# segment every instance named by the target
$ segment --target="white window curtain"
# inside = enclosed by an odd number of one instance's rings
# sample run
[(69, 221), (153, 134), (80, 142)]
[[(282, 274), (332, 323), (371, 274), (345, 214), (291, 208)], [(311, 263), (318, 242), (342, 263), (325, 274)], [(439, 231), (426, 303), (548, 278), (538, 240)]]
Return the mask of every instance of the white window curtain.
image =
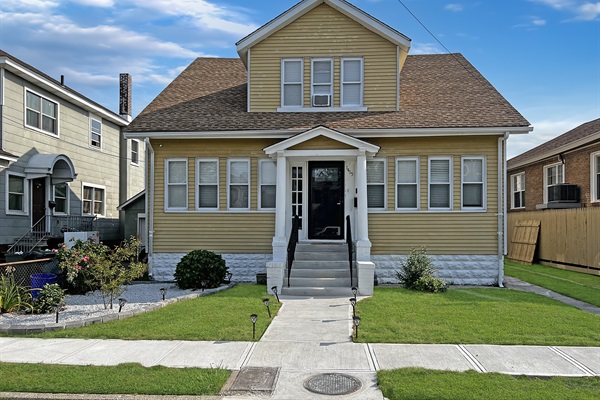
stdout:
[(438, 209), (451, 209), (451, 163), (450, 159), (429, 159), (429, 208)]
[(282, 86), (282, 106), (285, 107), (295, 106), (300, 107), (303, 105), (303, 62), (299, 59), (295, 59), (291, 60), (282, 60), (282, 67), (283, 70), (282, 75), (283, 79)]
[(218, 160), (198, 160), (198, 209), (218, 209), (218, 176), (219, 178), (218, 164)]
[(513, 175), (511, 180), (512, 202), (512, 208), (521, 208), (525, 207), (525, 177), (524, 173), (520, 173), (522, 174)]
[(396, 178), (397, 191), (396, 196), (396, 209), (408, 209), (415, 210), (419, 208), (418, 195), (418, 158), (414, 158), (410, 159), (397, 159)]
[(166, 209), (187, 209), (187, 160), (167, 160), (167, 196)]
[(371, 161), (367, 161), (367, 203), (369, 209), (385, 209), (385, 192), (386, 194), (385, 185), (385, 164), (384, 160), (373, 160)]
[(274, 209), (276, 206), (276, 177), (277, 171), (276, 166), (276, 162), (271, 160), (260, 160), (260, 209)]
[(342, 80), (341, 84), (342, 98), (342, 106), (362, 106), (363, 90), (363, 72), (362, 59), (342, 59)]
[(485, 171), (483, 158), (463, 158), (462, 163), (462, 208), (484, 208), (484, 179)]

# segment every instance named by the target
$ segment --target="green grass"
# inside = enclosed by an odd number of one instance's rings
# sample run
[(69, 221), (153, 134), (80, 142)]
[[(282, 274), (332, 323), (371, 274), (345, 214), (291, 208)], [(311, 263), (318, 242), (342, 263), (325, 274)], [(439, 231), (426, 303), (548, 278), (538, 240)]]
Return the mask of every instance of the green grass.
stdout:
[(147, 368), (137, 364), (124, 364), (108, 367), (31, 364), (0, 363), (0, 392), (70, 393), (109, 394), (185, 395), (217, 395), (230, 375), (230, 371), (221, 369), (171, 368), (156, 366)]
[(89, 338), (139, 340), (197, 340), (220, 341), (252, 341), (252, 325), (249, 314), (255, 313), (259, 315), (256, 325), (256, 341), (260, 338), (270, 323), (267, 310), (262, 301), (266, 297), (270, 297), (270, 308), (274, 318), (280, 307), (275, 298), (266, 294), (266, 287), (258, 285), (237, 285), (233, 288), (218, 293), (172, 304), (158, 310), (121, 320), (79, 328), (44, 333), (34, 336), (44, 338)]
[(392, 400), (411, 399), (428, 400), (529, 400), (588, 400), (600, 398), (600, 378), (596, 377), (586, 378), (569, 378), (557, 377), (542, 379), (537, 378), (519, 377), (494, 373), (481, 374), (474, 371), (461, 372), (439, 371), (411, 368), (388, 371), (381, 371), (377, 373), (379, 384), (384, 396)]
[(600, 276), (593, 275), (544, 266), (538, 264), (530, 265), (525, 265), (515, 262), (506, 260), (505, 265), (505, 274), (550, 290), (600, 307)]
[(530, 293), (497, 288), (465, 289), (451, 289), (444, 293), (434, 294), (408, 290), (401, 288), (380, 287), (375, 289), (374, 296), (357, 303), (357, 313), (361, 318), (358, 341), (372, 343), (388, 343), (475, 344), (600, 346), (600, 316), (582, 311), (546, 297)]

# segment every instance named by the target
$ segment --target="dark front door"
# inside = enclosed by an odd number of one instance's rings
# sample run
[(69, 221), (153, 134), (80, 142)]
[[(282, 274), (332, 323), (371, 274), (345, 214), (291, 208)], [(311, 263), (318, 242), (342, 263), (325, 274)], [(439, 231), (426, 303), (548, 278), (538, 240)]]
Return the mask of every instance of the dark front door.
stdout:
[(318, 161), (308, 163), (310, 180), (309, 179), (308, 232), (308, 239), (344, 239), (344, 161)]
[[(31, 202), (32, 206), (32, 224), (37, 223), (41, 218), (45, 216), (46, 212), (46, 197), (45, 178), (39, 178), (32, 181), (32, 198)], [(45, 231), (45, 221), (40, 223), (36, 230), (39, 231)]]

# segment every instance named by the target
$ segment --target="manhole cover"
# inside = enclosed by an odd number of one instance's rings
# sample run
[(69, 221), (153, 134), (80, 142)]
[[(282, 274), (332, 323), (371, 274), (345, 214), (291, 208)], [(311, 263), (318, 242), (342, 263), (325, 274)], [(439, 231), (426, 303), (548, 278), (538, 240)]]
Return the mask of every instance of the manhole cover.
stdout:
[(354, 377), (348, 375), (335, 373), (326, 373), (314, 376), (308, 379), (304, 383), (304, 387), (311, 392), (319, 394), (332, 395), (343, 395), (352, 393), (360, 389), (362, 385), (360, 380)]

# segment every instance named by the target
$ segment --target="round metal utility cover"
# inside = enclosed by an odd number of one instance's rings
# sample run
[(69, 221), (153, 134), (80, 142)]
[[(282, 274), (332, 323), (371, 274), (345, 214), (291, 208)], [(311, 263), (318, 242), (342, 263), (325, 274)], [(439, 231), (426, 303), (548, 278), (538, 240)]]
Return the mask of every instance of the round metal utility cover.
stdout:
[(304, 387), (311, 392), (319, 394), (332, 395), (344, 395), (352, 393), (360, 389), (362, 385), (360, 380), (354, 377), (348, 375), (336, 373), (327, 373), (316, 375), (307, 379), (304, 383)]

